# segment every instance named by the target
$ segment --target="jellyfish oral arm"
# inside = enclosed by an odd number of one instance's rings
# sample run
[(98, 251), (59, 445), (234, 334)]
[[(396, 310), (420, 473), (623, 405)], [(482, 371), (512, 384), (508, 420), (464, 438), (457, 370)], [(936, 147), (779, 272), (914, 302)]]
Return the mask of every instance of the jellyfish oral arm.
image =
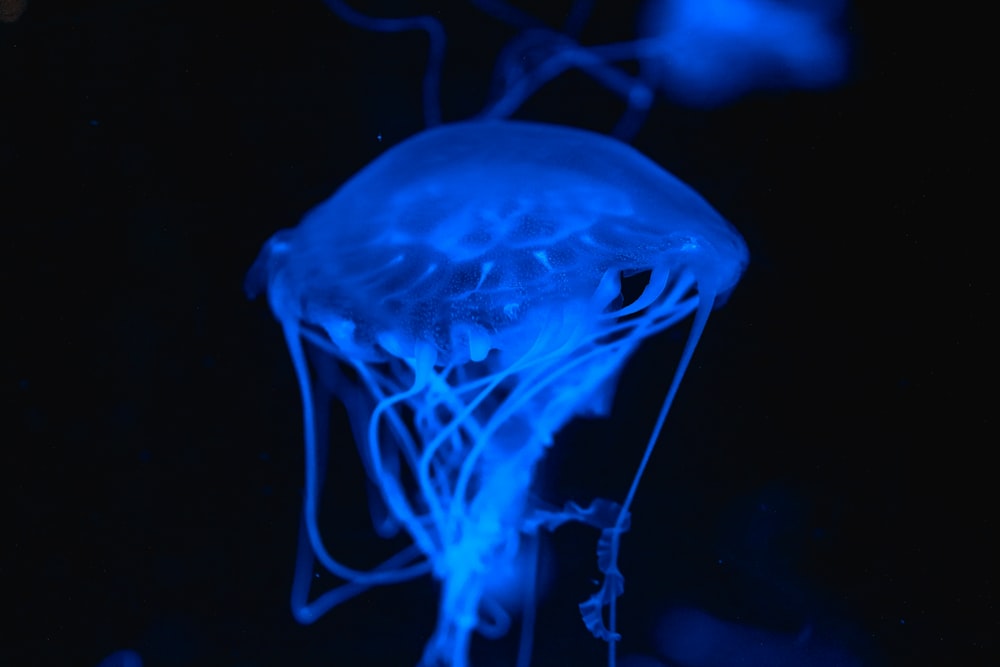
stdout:
[[(629, 528), (629, 509), (713, 303), (711, 296), (691, 294), (696, 282), (690, 274), (653, 271), (644, 292), (632, 303), (608, 310), (596, 320), (607, 324), (594, 328), (582, 327), (572, 308), (539, 316), (547, 319), (537, 339), (519, 358), (495, 372), (468, 378), (451, 365), (437, 366), (436, 352), (420, 345), (394, 362), (403, 369), (380, 373), (373, 364), (354, 364), (359, 379), (375, 399), (366, 427), (367, 469), (393, 519), (405, 528), (415, 543), (376, 567), (362, 571), (345, 566), (328, 553), (318, 527), (325, 436), (314, 413), (317, 398), (303, 345), (331, 346), (330, 340), (311, 330), (295, 326), (285, 327), (292, 358), (300, 379), (306, 430), (307, 471), (301, 534), (292, 598), (296, 619), (308, 624), (335, 606), (375, 585), (398, 583), (431, 572), (443, 583), (438, 626), (426, 648), (422, 664), (466, 666), (472, 634), (496, 637), (508, 630), (511, 616), (497, 599), (496, 572), (514, 571), (533, 575), (537, 533), (573, 520), (598, 528), (598, 567), (604, 579), (599, 590), (579, 606), (584, 622), (594, 635), (609, 643), (609, 662), (613, 666), (616, 641), (616, 601), (625, 586), (617, 561), (621, 537)], [(671, 326), (695, 313), (687, 343), (623, 505), (597, 499), (586, 509), (571, 502), (560, 510), (533, 507), (529, 500), (534, 469), (558, 429), (581, 410), (581, 397), (599, 392), (606, 379), (633, 352), (637, 342)], [(517, 603), (524, 611), (520, 656), (531, 655), (534, 591), (525, 586), (524, 599)], [(310, 588), (315, 562), (345, 582), (310, 602)], [(621, 287), (617, 275), (608, 274), (595, 290), (594, 303), (613, 302)], [(400, 484), (407, 470), (414, 488)], [(528, 559), (531, 566), (515, 564)]]
[[(298, 553), (291, 600), (293, 613), (298, 621), (305, 624), (312, 623), (333, 607), (363, 592), (372, 586), (397, 583), (421, 576), (431, 571), (430, 564), (423, 559), (420, 550), (412, 545), (375, 568), (365, 571), (347, 567), (331, 556), (324, 544), (318, 525), (318, 506), (321, 498), (327, 446), (324, 430), (319, 428), (315, 403), (315, 393), (303, 344), (303, 336), (310, 336), (295, 324), (285, 324), (286, 339), (299, 382), (303, 406), (303, 418), (305, 434), (306, 476)], [(327, 570), (345, 582), (312, 602), (308, 600), (315, 560)]]

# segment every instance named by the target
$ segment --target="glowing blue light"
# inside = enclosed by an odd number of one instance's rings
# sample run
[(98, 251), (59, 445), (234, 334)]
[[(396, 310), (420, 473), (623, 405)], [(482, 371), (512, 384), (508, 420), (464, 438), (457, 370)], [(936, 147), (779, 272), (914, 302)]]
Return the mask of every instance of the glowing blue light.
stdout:
[(646, 36), (659, 42), (655, 47), (647, 48), (644, 66), (673, 99), (696, 106), (709, 107), (728, 102), (750, 91), (761, 89), (822, 88), (838, 83), (846, 77), (848, 68), (848, 48), (840, 25), (847, 0), (655, 0), (650, 3), (642, 29)]
[[(597, 565), (605, 577), (600, 589), (579, 607), (592, 634), (607, 641), (612, 665), (617, 637), (615, 603), (624, 583), (617, 564), (619, 539), (629, 525), (629, 508), (679, 384), (710, 312), (735, 286), (748, 260), (741, 236), (692, 190), (624, 143), (582, 130), (530, 123), (487, 121), (446, 125), (422, 133), (383, 154), (291, 229), (278, 232), (267, 242), (247, 277), (248, 294), (267, 292), (272, 309), (283, 327), (303, 397), (307, 460), (302, 530), (292, 601), (297, 619), (307, 623), (367, 588), (431, 574), (442, 583), (437, 628), (425, 648), (423, 664), (466, 667), (473, 633), (495, 638), (508, 631), (513, 613), (522, 615), (518, 667), (529, 665), (532, 642), (538, 533), (574, 520), (599, 530)], [(535, 468), (560, 429), (576, 415), (608, 413), (621, 367), (641, 341), (693, 315), (692, 330), (625, 500), (549, 505), (532, 493)], [(413, 544), (382, 564), (363, 571), (346, 566), (329, 552), (319, 528), (319, 509), (328, 445), (323, 394), (334, 393), (347, 408), (366, 472), (373, 485), (373, 523), (381, 536), (405, 529)], [(312, 600), (310, 589), (316, 563), (345, 582)], [(622, 282), (647, 280), (635, 301), (624, 302)]]
[(676, 609), (670, 611), (660, 622), (657, 634), (658, 648), (662, 656), (669, 659), (669, 664), (684, 667), (769, 667), (777, 665), (785, 667), (861, 667), (862, 660), (825, 637), (816, 637), (812, 625), (807, 625), (796, 633), (784, 633), (769, 631), (718, 619), (701, 610), (691, 609)]
[(98, 665), (98, 667), (142, 667), (143, 663), (139, 654), (131, 650), (121, 650), (113, 653), (104, 658)]

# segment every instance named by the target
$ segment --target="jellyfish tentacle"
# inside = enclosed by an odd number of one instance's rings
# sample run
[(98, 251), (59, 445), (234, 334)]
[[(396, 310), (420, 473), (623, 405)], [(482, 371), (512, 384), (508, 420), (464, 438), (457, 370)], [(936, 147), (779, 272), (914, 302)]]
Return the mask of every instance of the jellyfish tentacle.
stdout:
[(642, 119), (651, 107), (654, 96), (652, 90), (641, 78), (633, 76), (608, 64), (617, 60), (632, 60), (651, 46), (647, 44), (632, 42), (611, 44), (595, 47), (583, 47), (568, 37), (560, 35), (556, 38), (560, 46), (530, 72), (526, 73), (506, 87), (501, 96), (493, 100), (475, 117), (479, 120), (508, 118), (513, 115), (525, 102), (546, 84), (570, 69), (579, 69), (596, 79), (599, 83), (626, 100), (628, 116), (615, 128), (615, 136), (625, 139), (630, 138), (626, 131), (636, 132)]
[(445, 51), (445, 33), (439, 21), (431, 16), (420, 16), (405, 18), (374, 18), (352, 9), (344, 0), (324, 0), (327, 6), (339, 17), (346, 22), (362, 29), (377, 32), (394, 32), (421, 31), (427, 34), (429, 43), (427, 61), (423, 82), (423, 110), (425, 124), (429, 127), (437, 126), (442, 122), (440, 106), (440, 83)]
[[(481, 113), (480, 118), (508, 118), (530, 97), (542, 87), (568, 69), (578, 68), (626, 101), (626, 110), (613, 129), (612, 135), (624, 140), (635, 136), (651, 107), (654, 96), (652, 88), (640, 77), (634, 77), (612, 65), (617, 60), (632, 60), (647, 46), (632, 46), (633, 42), (599, 47), (583, 47), (576, 38), (592, 12), (593, 0), (579, 0), (573, 4), (561, 31), (555, 30), (534, 17), (499, 0), (477, 0), (473, 3), (491, 16), (521, 29), (521, 33), (505, 46), (496, 62), (491, 85), (492, 102)], [(526, 54), (539, 48), (548, 51), (533, 68), (524, 69), (521, 64), (532, 61)]]
[[(404, 457), (412, 470), (416, 470), (419, 463), (416, 444), (405, 425), (392, 407), (420, 393), (429, 381), (430, 370), (414, 377), (414, 383), (410, 388), (390, 396), (383, 396), (376, 405), (369, 420), (368, 443), (374, 473), (384, 498), (399, 520), (403, 522), (411, 536), (428, 554), (440, 554), (443, 547), (440, 539), (435, 540), (433, 536), (424, 526), (395, 476), (387, 474), (382, 465), (382, 441), (379, 427), (383, 414), (387, 417), (395, 435), (397, 444), (403, 444)], [(440, 525), (442, 510), (430, 487), (423, 487), (423, 480), (418, 477), (418, 483), (425, 492), (422, 499), (428, 506), (432, 525)], [(364, 367), (358, 367), (359, 373), (371, 383), (370, 374)]]
[(316, 419), (312, 384), (298, 326), (293, 323), (286, 325), (286, 339), (296, 372), (302, 397), (306, 448), (306, 488), (304, 492), (299, 551), (295, 577), (298, 585), (293, 585), (292, 607), (296, 618), (305, 624), (316, 619), (314, 603), (308, 603), (308, 580), (311, 576), (314, 558), (318, 558), (328, 571), (347, 582), (333, 592), (327, 601), (336, 604), (372, 586), (399, 583), (425, 574), (431, 569), (426, 562), (408, 563), (418, 556), (417, 552), (401, 552), (384, 563), (369, 570), (360, 570), (344, 565), (332, 557), (326, 549), (318, 528), (318, 501), (322, 485), (322, 475), (318, 461), (322, 459), (316, 435)]
[(315, 554), (312, 549), (306, 529), (303, 524), (301, 527), (290, 601), (293, 614), (297, 621), (307, 625), (313, 623), (335, 607), (377, 585), (394, 584), (429, 574), (432, 568), (430, 563), (416, 545), (409, 545), (371, 570), (372, 573), (397, 573), (388, 581), (370, 582), (358, 577), (347, 580), (310, 601), (309, 596), (313, 578)]
[[(619, 517), (609, 535), (608, 554), (611, 575), (607, 575), (605, 580), (607, 584), (608, 576), (621, 577), (617, 564), (621, 535), (627, 529), (628, 513), (663, 427), (665, 421), (701, 336), (715, 300), (714, 293), (699, 295), (699, 301), (692, 326), (667, 393), (627, 494), (623, 502)], [(606, 602), (609, 609), (609, 655), (614, 661), (615, 645), (619, 638), (616, 632), (617, 595), (610, 595)], [(612, 581), (611, 587), (612, 593), (618, 584)]]

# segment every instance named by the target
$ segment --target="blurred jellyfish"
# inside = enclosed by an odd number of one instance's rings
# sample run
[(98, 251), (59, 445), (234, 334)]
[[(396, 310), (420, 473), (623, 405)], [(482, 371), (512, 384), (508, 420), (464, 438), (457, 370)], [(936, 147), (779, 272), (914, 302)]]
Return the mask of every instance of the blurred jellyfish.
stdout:
[[(430, 129), (384, 153), (308, 214), (296, 228), (278, 232), (265, 245), (246, 278), (250, 296), (266, 291), (273, 311), (283, 328), (302, 392), (307, 464), (301, 539), (291, 602), (297, 619), (307, 623), (365, 589), (430, 574), (441, 583), (437, 623), (420, 665), (466, 667), (473, 634), (494, 638), (506, 633), (516, 612), (521, 618), (517, 666), (528, 667), (532, 650), (538, 534), (574, 520), (598, 529), (597, 562), (604, 583), (580, 608), (586, 627), (609, 644), (609, 664), (615, 663), (616, 603), (624, 581), (617, 564), (620, 537), (629, 526), (629, 509), (669, 409), (710, 312), (734, 288), (746, 264), (748, 254), (741, 236), (692, 190), (626, 144), (586, 131), (532, 123), (478, 120)], [(575, 416), (608, 414), (621, 367), (642, 341), (692, 316), (690, 333), (625, 500), (558, 505), (543, 502), (533, 490), (534, 471), (558, 431)], [(330, 394), (344, 403), (373, 493), (373, 520), (380, 535), (404, 529), (413, 544), (380, 565), (361, 571), (333, 557), (319, 529), (319, 510), (329, 437), (326, 428)], [(310, 586), (317, 563), (344, 583), (312, 600)], [(642, 293), (628, 302), (622, 294)]]
[(805, 625), (800, 632), (793, 634), (774, 632), (718, 619), (702, 611), (693, 609), (676, 609), (668, 613), (660, 622), (658, 633), (658, 647), (662, 655), (670, 660), (669, 664), (681, 667), (860, 667), (862, 663), (859, 658), (825, 638), (815, 638), (811, 625)]
[(726, 103), (754, 90), (763, 89), (823, 88), (838, 83), (846, 77), (848, 68), (848, 47), (840, 24), (846, 9), (846, 0), (650, 0), (641, 28), (645, 37), (656, 40), (657, 45), (647, 48), (643, 63), (645, 72), (675, 100), (694, 106), (711, 107)]
[[(594, 45), (581, 45), (578, 36), (594, 5), (592, 0), (575, 1), (563, 27), (551, 27), (500, 0), (473, 0), (478, 7), (521, 31), (503, 50), (495, 66), (492, 97), (480, 118), (508, 118), (524, 101), (552, 79), (569, 69), (579, 69), (625, 101), (627, 110), (611, 133), (624, 140), (634, 136), (645, 119), (657, 89), (681, 104), (706, 108), (722, 105), (754, 90), (820, 89), (834, 85), (848, 77), (850, 48), (843, 28), (848, 0), (650, 0), (642, 14), (636, 40)], [(641, 63), (641, 76), (636, 76), (621, 64), (633, 61)]]

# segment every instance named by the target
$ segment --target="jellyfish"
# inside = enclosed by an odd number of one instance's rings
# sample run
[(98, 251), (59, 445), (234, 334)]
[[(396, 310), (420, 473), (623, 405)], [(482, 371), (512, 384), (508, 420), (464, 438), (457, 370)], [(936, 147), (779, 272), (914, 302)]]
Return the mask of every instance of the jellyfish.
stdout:
[(860, 667), (862, 660), (830, 638), (816, 632), (811, 624), (806, 624), (800, 631), (793, 633), (774, 632), (717, 618), (699, 609), (678, 608), (670, 610), (660, 621), (657, 633), (657, 642), (661, 655), (669, 660), (669, 664), (684, 667), (767, 667), (775, 665), (790, 667)]
[[(493, 96), (480, 116), (484, 118), (506, 118), (541, 87), (568, 69), (578, 69), (624, 100), (627, 108), (611, 134), (626, 141), (638, 132), (658, 91), (680, 104), (707, 109), (729, 103), (754, 90), (828, 89), (846, 79), (850, 70), (850, 47), (842, 24), (848, 7), (848, 0), (649, 0), (639, 18), (638, 37), (618, 43), (587, 45), (580, 42), (580, 32), (591, 11), (593, 0), (575, 1), (565, 23), (560, 29), (545, 25), (527, 13), (498, 0), (472, 0), (485, 12), (521, 30), (498, 58), (494, 73)], [(640, 63), (639, 76), (619, 65), (631, 61)]]
[(764, 89), (824, 88), (838, 83), (846, 77), (848, 68), (848, 48), (840, 23), (847, 6), (847, 0), (650, 0), (640, 29), (652, 42), (642, 61), (648, 77), (652, 79), (675, 100), (694, 107), (713, 107), (730, 102), (750, 91)]
[[(617, 565), (621, 536), (630, 526), (630, 508), (672, 402), (710, 312), (732, 291), (749, 261), (741, 235), (696, 193), (627, 144), (589, 131), (530, 122), (485, 120), (446, 124), (425, 131), (386, 151), (305, 216), (297, 227), (280, 231), (267, 241), (246, 277), (249, 296), (266, 292), (273, 313), (282, 326), (302, 396), (306, 460), (300, 542), (292, 593), (293, 613), (305, 624), (367, 589), (429, 575), (439, 582), (437, 621), (419, 664), (423, 667), (468, 667), (472, 638), (503, 636), (520, 615), (517, 667), (531, 664), (539, 536), (568, 522), (580, 522), (597, 530), (597, 567), (604, 578), (598, 590), (580, 604), (582, 620), (595, 637), (608, 643), (608, 664), (615, 664), (616, 604), (625, 580)], [(535, 486), (535, 473), (561, 428), (576, 416), (608, 415), (621, 369), (642, 341), (687, 320), (689, 335), (629, 487), (621, 499), (575, 499), (562, 503), (545, 499)], [(327, 461), (338, 455), (326, 430), (330, 395), (344, 404), (372, 493), (372, 522), (380, 536), (404, 532), (410, 544), (381, 564), (363, 570), (339, 560), (320, 528), (320, 501)], [(317, 566), (343, 582), (313, 599), (310, 585)]]

